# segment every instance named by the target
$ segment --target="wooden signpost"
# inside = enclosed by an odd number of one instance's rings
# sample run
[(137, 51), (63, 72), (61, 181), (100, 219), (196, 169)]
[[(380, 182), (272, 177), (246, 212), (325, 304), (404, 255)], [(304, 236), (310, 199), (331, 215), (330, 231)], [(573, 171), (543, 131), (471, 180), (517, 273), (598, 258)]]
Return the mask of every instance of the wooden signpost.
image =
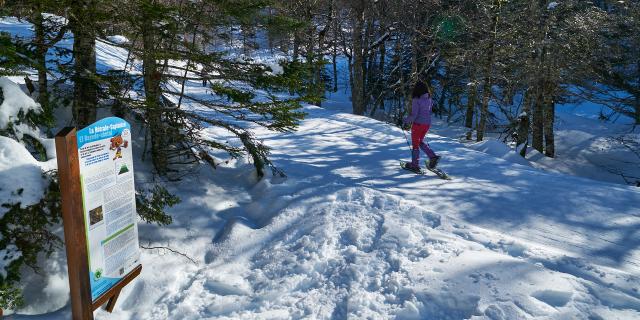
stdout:
[(73, 319), (84, 320), (93, 320), (93, 311), (106, 303), (106, 310), (111, 313), (122, 289), (140, 274), (142, 267), (139, 263), (138, 239), (135, 208), (135, 196), (133, 184), (133, 171), (130, 138), (130, 125), (120, 118), (107, 118), (93, 124), (78, 132), (72, 127), (61, 130), (55, 138), (62, 205), (62, 212)]

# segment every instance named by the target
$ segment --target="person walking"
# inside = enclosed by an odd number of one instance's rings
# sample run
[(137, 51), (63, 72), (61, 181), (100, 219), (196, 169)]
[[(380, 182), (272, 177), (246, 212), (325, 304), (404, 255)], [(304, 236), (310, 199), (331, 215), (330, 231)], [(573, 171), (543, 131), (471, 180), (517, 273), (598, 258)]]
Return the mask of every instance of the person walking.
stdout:
[(405, 128), (409, 124), (411, 129), (412, 151), (412, 161), (406, 164), (405, 168), (409, 170), (419, 172), (420, 170), (419, 160), (421, 149), (429, 158), (428, 169), (435, 169), (441, 157), (435, 154), (428, 144), (424, 142), (424, 138), (429, 130), (431, 125), (431, 117), (433, 102), (428, 86), (423, 81), (418, 81), (413, 89), (412, 98), (412, 105), (411, 114), (404, 119)]

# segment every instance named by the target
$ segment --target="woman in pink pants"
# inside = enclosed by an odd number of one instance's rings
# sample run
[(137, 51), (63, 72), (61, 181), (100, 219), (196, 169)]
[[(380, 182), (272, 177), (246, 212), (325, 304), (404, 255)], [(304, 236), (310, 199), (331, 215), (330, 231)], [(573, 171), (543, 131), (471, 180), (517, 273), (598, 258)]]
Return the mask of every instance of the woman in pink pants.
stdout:
[(411, 114), (404, 119), (404, 125), (411, 124), (412, 152), (412, 161), (406, 165), (409, 170), (420, 170), (419, 160), (421, 148), (429, 158), (428, 168), (433, 169), (437, 166), (440, 156), (436, 155), (429, 145), (423, 141), (431, 125), (431, 115), (433, 103), (427, 85), (420, 81), (414, 86)]

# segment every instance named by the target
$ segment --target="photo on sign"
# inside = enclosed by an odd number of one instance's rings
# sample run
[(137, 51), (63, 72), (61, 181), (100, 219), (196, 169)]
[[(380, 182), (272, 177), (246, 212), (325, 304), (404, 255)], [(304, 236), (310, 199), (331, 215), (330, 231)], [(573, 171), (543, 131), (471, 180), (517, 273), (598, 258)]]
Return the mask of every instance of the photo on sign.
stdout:
[(103, 219), (103, 210), (102, 206), (97, 207), (89, 211), (90, 219), (90, 225), (92, 226), (102, 221)]

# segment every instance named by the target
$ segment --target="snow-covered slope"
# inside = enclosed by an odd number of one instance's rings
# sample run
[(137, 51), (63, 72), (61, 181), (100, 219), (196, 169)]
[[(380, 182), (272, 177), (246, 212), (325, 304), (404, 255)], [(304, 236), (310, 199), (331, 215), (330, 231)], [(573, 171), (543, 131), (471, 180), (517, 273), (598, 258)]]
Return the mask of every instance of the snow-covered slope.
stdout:
[(468, 148), (478, 151), (519, 164), (530, 166), (552, 172), (556, 172), (606, 182), (616, 183), (624, 185), (633, 185), (640, 182), (640, 127), (635, 126), (631, 123), (615, 123), (589, 118), (566, 112), (557, 112), (554, 128), (555, 136), (555, 158), (549, 158), (529, 146), (525, 160), (517, 153), (514, 146), (503, 143), (504, 136), (493, 133), (488, 134), (487, 140), (478, 143), (465, 140), (465, 134), (468, 129), (455, 124), (449, 124), (437, 118), (436, 123), (430, 132), (455, 139), (464, 143)]
[[(429, 136), (432, 146), (444, 156), (441, 166), (455, 178), (449, 182), (430, 176), (417, 176), (399, 169), (397, 159), (407, 157), (407, 147), (400, 130), (370, 119), (308, 106), (309, 115), (298, 132), (289, 134), (261, 133), (266, 143), (274, 147), (273, 160), (288, 171), (289, 179), (271, 178), (253, 184), (253, 177), (244, 173), (249, 164), (235, 163), (211, 173), (208, 169), (173, 188), (185, 201), (173, 211), (176, 222), (167, 229), (141, 226), (141, 243), (172, 246), (197, 260), (196, 264), (162, 249), (143, 252), (143, 275), (124, 291), (113, 315), (98, 311), (97, 319), (286, 319), (290, 318), (455, 319), (631, 319), (640, 317), (640, 270), (638, 226), (640, 222), (640, 192), (634, 188), (545, 172), (492, 157), (440, 136)], [(47, 316), (67, 317), (68, 307)]]

